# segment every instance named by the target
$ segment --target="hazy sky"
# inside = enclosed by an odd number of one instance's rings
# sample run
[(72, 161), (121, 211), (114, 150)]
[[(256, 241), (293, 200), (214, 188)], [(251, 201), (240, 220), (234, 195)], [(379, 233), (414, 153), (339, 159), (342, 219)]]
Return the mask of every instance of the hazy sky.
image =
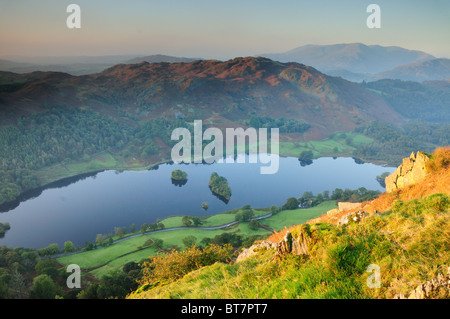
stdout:
[[(45, 56), (105, 55), (128, 54), (163, 54), (179, 56), (226, 59), (235, 57), (286, 51), (302, 45), (310, 44), (361, 43), (399, 46), (409, 49), (421, 50), (439, 57), (450, 57), (450, 0), (346, 0), (342, 1), (334, 0), (276, 0), (228, 0), (224, 1), (206, 0), (166, 0), (162, 1), (142, 0), (113, 1), (109, 0), (0, 0), (0, 55)], [(66, 8), (71, 2), (81, 6), (81, 29), (69, 29), (66, 25)], [(368, 14), (365, 9), (371, 2), (381, 6), (381, 29), (370, 29), (365, 25)]]

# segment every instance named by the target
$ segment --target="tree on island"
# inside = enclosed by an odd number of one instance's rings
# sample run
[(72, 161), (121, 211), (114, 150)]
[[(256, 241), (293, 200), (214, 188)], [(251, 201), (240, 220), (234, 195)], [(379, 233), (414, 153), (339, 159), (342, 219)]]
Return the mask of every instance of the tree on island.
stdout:
[(219, 197), (223, 199), (227, 202), (230, 200), (231, 194), (231, 189), (228, 184), (228, 182), (226, 178), (222, 176), (220, 176), (215, 172), (213, 172), (210, 177), (209, 184), (209, 186), (212, 192)]
[(179, 169), (173, 171), (172, 170), (171, 177), (173, 180), (182, 181), (187, 180), (187, 173)]
[(389, 172), (385, 172), (380, 175), (376, 176), (376, 179), (380, 185), (384, 188), (386, 187), (385, 183), (385, 179), (391, 174)]
[(302, 166), (306, 166), (312, 164), (312, 159), (313, 161), (314, 156), (313, 152), (310, 150), (306, 150), (301, 152), (298, 159), (301, 165)]
[(181, 170), (177, 169), (177, 170), (172, 171), (171, 176), (171, 180), (173, 185), (181, 187), (187, 183), (187, 173)]

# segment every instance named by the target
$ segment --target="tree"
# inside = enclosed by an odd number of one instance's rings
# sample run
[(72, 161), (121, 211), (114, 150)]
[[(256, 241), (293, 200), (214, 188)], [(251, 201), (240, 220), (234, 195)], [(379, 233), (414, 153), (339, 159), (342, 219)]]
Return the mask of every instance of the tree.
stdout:
[(58, 244), (54, 243), (53, 243), (44, 248), (39, 249), (38, 252), (40, 256), (47, 256), (54, 255), (59, 253), (59, 249)]
[(34, 299), (54, 299), (56, 295), (57, 295), (59, 290), (55, 282), (47, 275), (43, 274), (34, 278), (33, 282), (33, 286), (30, 297)]
[(97, 234), (96, 239), (95, 241), (97, 245), (101, 245), (106, 241), (107, 237), (103, 234)]
[(9, 287), (10, 285), (10, 291), (13, 296), (18, 299), (24, 299), (26, 296), (26, 287), (27, 285), (24, 278), (22, 274), (16, 270), (13, 274), (10, 280)]
[(260, 222), (257, 220), (251, 220), (248, 225), (250, 229), (254, 230), (258, 230), (260, 226)]
[(297, 200), (300, 202), (298, 203), (303, 205), (308, 203), (308, 202), (314, 198), (314, 196), (312, 192), (310, 191), (305, 191), (302, 196)]
[(298, 208), (299, 204), (298, 200), (294, 197), (289, 197), (286, 202), (282, 207), (283, 210), (292, 210)]
[(182, 224), (187, 227), (191, 226), (192, 224), (191, 217), (189, 216), (183, 216), (182, 220)]
[(241, 222), (245, 221), (249, 221), (254, 215), (253, 209), (249, 208), (251, 209), (243, 209), (235, 215), (235, 220)]
[(177, 169), (177, 170), (172, 171), (171, 175), (171, 179), (179, 181), (182, 181), (187, 180), (187, 173), (181, 170)]
[(196, 243), (197, 239), (196, 237), (192, 235), (189, 235), (185, 237), (182, 240), (182, 241), (185, 246), (186, 247), (190, 247), (194, 245)]
[(116, 227), (114, 228), (115, 232), (115, 235), (119, 237), (120, 238), (122, 238), (124, 236), (125, 232), (123, 228), (121, 227)]
[(144, 234), (148, 228), (148, 224), (147, 223), (143, 223), (140, 228), (141, 233)]
[(272, 205), (270, 208), (270, 212), (274, 215), (280, 211), (280, 207), (276, 206), (277, 205)]
[(312, 206), (316, 206), (323, 202), (324, 201), (323, 196), (320, 192), (313, 200), (312, 202)]
[(163, 245), (163, 240), (161, 239), (155, 239), (153, 244), (152, 247), (155, 247), (157, 249), (161, 249)]
[(200, 217), (194, 216), (196, 217), (192, 217), (192, 219), (194, 226), (198, 226), (202, 225), (202, 221)]
[(68, 253), (72, 252), (76, 250), (75, 246), (71, 241), (68, 241), (64, 242), (64, 247), (63, 249), (64, 253)]

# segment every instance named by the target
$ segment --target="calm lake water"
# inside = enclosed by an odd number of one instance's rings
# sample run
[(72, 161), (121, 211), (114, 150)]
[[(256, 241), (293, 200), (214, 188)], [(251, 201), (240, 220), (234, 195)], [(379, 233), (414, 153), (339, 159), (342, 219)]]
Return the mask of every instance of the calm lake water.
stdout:
[[(278, 173), (271, 175), (260, 175), (260, 164), (242, 163), (229, 164), (217, 163), (211, 165), (201, 164), (162, 164), (156, 169), (144, 171), (105, 171), (80, 178), (74, 182), (57, 183), (34, 197), (16, 204), (14, 208), (4, 208), (4, 212), (0, 213), (0, 222), (9, 222), (11, 228), (0, 241), (0, 245), (23, 247), (41, 248), (56, 242), (62, 249), (64, 241), (70, 240), (76, 245), (83, 245), (87, 241), (94, 242), (97, 234), (114, 233), (114, 227), (128, 227), (134, 223), (138, 229), (144, 223), (151, 223), (169, 216), (183, 215), (198, 216), (210, 215), (241, 207), (248, 204), (255, 208), (284, 204), (288, 197), (299, 197), (306, 191), (311, 191), (315, 194), (328, 190), (332, 192), (335, 188), (346, 188), (355, 189), (362, 187), (372, 190), (385, 191), (376, 180), (376, 176), (384, 172), (393, 172), (395, 168), (360, 162), (351, 158), (320, 158), (305, 166), (301, 166), (297, 158), (280, 157)], [(208, 186), (209, 178), (213, 171), (227, 178), (232, 194), (230, 201), (225, 203), (212, 194)], [(177, 186), (172, 183), (170, 176), (173, 169), (181, 169), (188, 173), (188, 182), (182, 186)], [(206, 212), (200, 205), (208, 201), (209, 208)]]

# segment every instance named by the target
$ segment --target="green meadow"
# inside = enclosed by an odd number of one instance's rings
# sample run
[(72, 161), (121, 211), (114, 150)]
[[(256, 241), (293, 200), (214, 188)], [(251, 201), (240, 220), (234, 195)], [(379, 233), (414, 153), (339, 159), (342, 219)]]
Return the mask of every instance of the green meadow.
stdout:
[[(153, 240), (159, 239), (163, 240), (163, 248), (178, 247), (184, 247), (183, 240), (185, 237), (191, 235), (196, 237), (196, 243), (207, 237), (212, 238), (225, 232), (233, 233), (247, 237), (254, 235), (270, 235), (272, 231), (262, 228), (255, 230), (251, 229), (248, 222), (243, 222), (225, 229), (209, 230), (190, 228), (143, 234), (117, 242), (105, 247), (99, 247), (95, 249), (57, 258), (58, 262), (63, 265), (76, 264), (86, 273), (88, 273), (98, 278), (120, 268), (129, 261), (139, 262), (158, 253), (156, 249), (152, 247), (144, 247), (145, 242), (151, 238)], [(323, 214), (328, 210), (337, 207), (335, 201), (326, 201), (315, 207), (309, 208), (282, 211), (270, 217), (259, 221), (264, 225), (269, 227), (273, 230), (279, 230), (293, 225), (305, 223), (309, 219), (314, 218)], [(240, 209), (210, 216), (206, 218), (202, 218), (203, 223), (201, 227), (208, 227), (222, 225), (234, 221), (235, 215)], [(165, 219), (161, 221), (167, 228), (182, 226), (181, 217), (179, 216)], [(254, 209), (254, 215), (255, 217), (267, 214), (269, 210), (263, 209)]]

